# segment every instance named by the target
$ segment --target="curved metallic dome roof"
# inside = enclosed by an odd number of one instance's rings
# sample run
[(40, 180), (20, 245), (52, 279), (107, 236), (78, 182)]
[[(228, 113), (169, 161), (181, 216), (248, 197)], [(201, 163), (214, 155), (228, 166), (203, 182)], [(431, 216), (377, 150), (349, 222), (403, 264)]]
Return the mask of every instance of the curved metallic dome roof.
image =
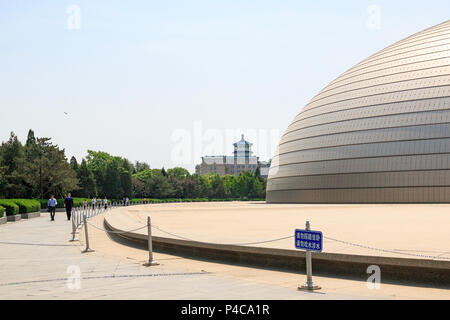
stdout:
[(293, 120), (280, 141), (276, 156), (272, 159), (267, 188), (267, 201), (274, 203), (340, 203), (409, 202), (450, 202), (450, 20), (398, 42), (373, 55), (347, 71), (321, 91)]

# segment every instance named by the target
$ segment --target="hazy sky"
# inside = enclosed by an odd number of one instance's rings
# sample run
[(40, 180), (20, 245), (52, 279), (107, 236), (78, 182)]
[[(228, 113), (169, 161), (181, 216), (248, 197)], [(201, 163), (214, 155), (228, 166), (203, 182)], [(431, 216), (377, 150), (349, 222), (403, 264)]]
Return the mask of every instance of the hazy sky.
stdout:
[(88, 149), (101, 150), (135, 160), (146, 161), (153, 167), (182, 165), (192, 171), (201, 154), (232, 153), (231, 141), (239, 139), (242, 132), (247, 134), (264, 161), (275, 151), (278, 137), (307, 102), (334, 78), (366, 57), (407, 36), (449, 19), (450, 0), (413, 1), (409, 0), (381, 1), (299, 1), (228, 0), (190, 1), (43, 1), (0, 0), (0, 140), (6, 140), (12, 130), (24, 141), (29, 128), (34, 129), (37, 136), (48, 136), (65, 149), (68, 157), (75, 155), (79, 161)]

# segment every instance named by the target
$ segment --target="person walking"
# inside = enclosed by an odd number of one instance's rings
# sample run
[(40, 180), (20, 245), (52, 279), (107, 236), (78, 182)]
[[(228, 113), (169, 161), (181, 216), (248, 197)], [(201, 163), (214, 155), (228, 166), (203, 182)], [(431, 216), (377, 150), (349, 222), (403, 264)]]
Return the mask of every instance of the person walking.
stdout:
[(97, 205), (99, 209), (101, 206), (102, 201), (101, 198), (98, 198), (97, 201)]
[(97, 202), (95, 197), (91, 199), (93, 200), (91, 202), (92, 206), (92, 209), (95, 209), (96, 202)]
[(83, 204), (83, 209), (86, 210), (88, 205), (87, 201), (88, 200), (84, 199)]
[(64, 200), (64, 206), (66, 210), (67, 219), (70, 220), (71, 220), (71, 214), (73, 206), (73, 198), (71, 197), (71, 193), (68, 193), (67, 197)]
[(104, 205), (104, 209), (107, 210), (108, 206), (108, 201), (106, 195), (103, 201)]
[(48, 210), (50, 214), (51, 220), (52, 221), (54, 221), (55, 213), (56, 211), (57, 201), (54, 197), (54, 195), (51, 195), (50, 199), (48, 201)]
[(125, 202), (125, 206), (128, 206), (129, 204), (129, 199), (130, 198), (126, 197)]

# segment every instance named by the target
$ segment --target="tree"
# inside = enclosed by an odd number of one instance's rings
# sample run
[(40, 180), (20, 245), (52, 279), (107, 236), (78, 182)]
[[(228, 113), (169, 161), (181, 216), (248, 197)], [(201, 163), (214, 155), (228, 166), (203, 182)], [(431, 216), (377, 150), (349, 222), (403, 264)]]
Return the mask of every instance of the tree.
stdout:
[(259, 167), (257, 167), (254, 173), (255, 178), (259, 180), (261, 182), (263, 182), (263, 178), (264, 179), (261, 175), (261, 172)]
[(33, 145), (36, 143), (36, 139), (35, 136), (34, 131), (30, 129), (27, 136), (26, 147), (31, 146), (29, 145)]
[(25, 165), (26, 182), (33, 187), (32, 195), (42, 198), (47, 197), (51, 194), (58, 196), (62, 196), (68, 192), (72, 192), (78, 189), (78, 180), (75, 172), (67, 160), (64, 149), (59, 149), (58, 145), (53, 145), (50, 138), (37, 138), (33, 151), (30, 155), (33, 157), (32, 161), (27, 161)]
[(22, 169), (24, 153), (24, 150), (22, 145), (15, 134), (11, 131), (9, 140), (5, 143), (2, 143), (2, 164), (7, 167), (7, 175), (17, 170)]
[(225, 196), (227, 198), (235, 198), (239, 197), (239, 193), (237, 187), (237, 177), (234, 175), (226, 175), (222, 177), (222, 178), (224, 186)]
[(172, 177), (179, 179), (185, 179), (189, 177), (190, 177), (190, 175), (189, 171), (184, 168), (178, 167), (174, 167), (176, 168), (168, 169), (167, 172), (167, 176)]
[(122, 159), (121, 162), (120, 179), (121, 185), (123, 192), (123, 196), (133, 197), (132, 175), (132, 169), (133, 171), (132, 164), (126, 159)]
[(190, 177), (184, 180), (183, 180), (182, 184), (183, 192), (183, 196), (186, 198), (196, 198), (201, 196), (202, 195), (201, 191), (202, 185), (203, 180), (196, 180), (195, 176), (190, 176)]
[(111, 161), (107, 163), (104, 181), (104, 184), (102, 188), (103, 194), (100, 196), (106, 196), (112, 198), (119, 199), (123, 197), (124, 191), (121, 185), (119, 166), (119, 163), (116, 161)]
[[(5, 174), (6, 168), (5, 166), (0, 166), (0, 197), (1, 199), (4, 195), (4, 187), (6, 182), (5, 178)], [(1, 154), (0, 156), (0, 164), (1, 162)]]
[(238, 176), (236, 186), (238, 193), (241, 198), (265, 198), (265, 189), (264, 182), (259, 181), (258, 177), (253, 174), (249, 171), (245, 171)]
[[(33, 130), (30, 129), (27, 136), (27, 139), (24, 150), (25, 152), (25, 170), (29, 169), (30, 163), (34, 161), (40, 157), (41, 152), (36, 142), (37, 141)], [(27, 185), (27, 190), (28, 196), (31, 196), (37, 194), (36, 189), (37, 191), (36, 186), (31, 185)]]
[(239, 196), (245, 198), (243, 197), (248, 198), (249, 192), (250, 191), (253, 180), (253, 175), (248, 171), (244, 171), (238, 176), (237, 181), (237, 188)]
[(73, 155), (70, 160), (70, 164), (72, 168), (75, 172), (78, 172), (79, 166), (77, 161), (75, 157)]
[(98, 194), (102, 194), (105, 195), (106, 193), (104, 189), (106, 184), (105, 183), (105, 176), (108, 162), (112, 161), (112, 157), (108, 153), (99, 151), (97, 152), (88, 149), (88, 154), (86, 159), (89, 169), (93, 172), (96, 183), (96, 187)]
[(137, 177), (133, 176), (132, 179), (133, 194), (136, 196), (134, 197), (143, 198), (148, 196), (145, 183), (138, 179)]
[(126, 196), (130, 198), (133, 196), (133, 192), (132, 173), (135, 169), (133, 165), (127, 159), (111, 155), (105, 152), (97, 151), (99, 152), (88, 150), (88, 154), (87, 158), (88, 166), (92, 171), (96, 182), (97, 190), (100, 195), (118, 199)]
[(211, 187), (207, 179), (199, 174), (196, 173), (191, 176), (191, 178), (195, 186), (195, 188), (193, 188), (192, 193), (194, 194), (193, 197), (208, 197), (211, 192)]
[(90, 168), (89, 168), (85, 159), (82, 159), (81, 163), (78, 170), (77, 176), (79, 181), (80, 189), (76, 194), (77, 196), (84, 197), (92, 197), (97, 196), (97, 192), (95, 179), (93, 173)]
[(211, 187), (210, 197), (213, 198), (221, 199), (225, 197), (225, 190), (224, 185), (222, 180), (218, 174), (214, 174), (212, 178), (210, 183)]
[(142, 162), (136, 161), (134, 167), (133, 174), (149, 169), (150, 169), (150, 165), (145, 162)]
[(149, 194), (150, 197), (159, 198), (165, 198), (169, 197), (173, 195), (173, 189), (166, 176), (165, 176), (161, 174), (159, 175), (155, 175), (150, 178), (146, 183)]
[(0, 166), (2, 169), (2, 182), (0, 192), (0, 196), (8, 198), (23, 197), (27, 197), (29, 192), (29, 186), (26, 184), (24, 172), (25, 157), (24, 148), (13, 131), (12, 133), (11, 131), (9, 140), (1, 145), (1, 161)]

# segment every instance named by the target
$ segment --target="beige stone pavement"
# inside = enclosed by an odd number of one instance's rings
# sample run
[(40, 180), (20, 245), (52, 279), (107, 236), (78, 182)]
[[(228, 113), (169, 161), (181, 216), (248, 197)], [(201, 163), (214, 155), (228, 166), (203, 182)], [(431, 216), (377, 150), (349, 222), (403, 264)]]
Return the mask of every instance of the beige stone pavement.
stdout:
[[(148, 259), (148, 251), (127, 246), (111, 240), (102, 229), (104, 215), (100, 215), (91, 219), (88, 227), (91, 248), (96, 252), (81, 254), (84, 247), (84, 232), (78, 235), (80, 242), (70, 243), (70, 222), (64, 220), (64, 213), (57, 214), (56, 222), (51, 223), (47, 216), (26, 221), (21, 221), (0, 226), (0, 299), (197, 299), (201, 300), (206, 299), (450, 299), (450, 290), (421, 287), (403, 286), (382, 283), (380, 290), (369, 290), (365, 282), (323, 277), (314, 277), (314, 281), (324, 288), (318, 293), (297, 292), (295, 288), (306, 280), (303, 274), (266, 270), (187, 259), (171, 255), (155, 253), (155, 259), (162, 265), (154, 267), (145, 267), (141, 265)], [(68, 279), (67, 267), (73, 265), (81, 268), (81, 289), (68, 289), (67, 284)], [(123, 209), (114, 209), (104, 214), (111, 217), (124, 217), (128, 211), (135, 213), (144, 210), (153, 210), (156, 206), (149, 208), (136, 206)], [(141, 225), (141, 222), (132, 218), (128, 224)], [(160, 210), (176, 205), (158, 205)], [(145, 220), (145, 213), (139, 219)], [(227, 204), (215, 204), (221, 207)], [(159, 220), (151, 213), (154, 220)]]
[[(89, 233), (91, 245), (96, 251), (89, 253), (81, 253), (84, 248), (84, 242), (69, 242), (71, 225), (65, 218), (65, 213), (57, 213), (56, 222), (50, 222), (47, 214), (40, 218), (12, 223), (0, 226), (0, 300), (15, 299), (191, 299), (199, 300), (214, 299), (354, 299), (360, 297), (347, 294), (338, 294), (323, 292), (319, 294), (310, 294), (296, 291), (294, 282), (290, 288), (254, 281), (227, 275), (234, 269), (223, 268), (221, 273), (214, 270), (207, 270), (212, 265), (168, 255), (154, 254), (161, 264), (154, 267), (144, 267), (143, 263), (147, 260), (148, 255), (147, 251), (130, 248), (114, 242), (101, 230), (103, 223), (103, 216), (92, 217), (91, 223), (101, 229), (90, 228)], [(74, 267), (81, 271), (80, 287), (76, 288), (71, 278), (74, 274), (67, 272)], [(77, 236), (84, 240), (84, 231)]]

